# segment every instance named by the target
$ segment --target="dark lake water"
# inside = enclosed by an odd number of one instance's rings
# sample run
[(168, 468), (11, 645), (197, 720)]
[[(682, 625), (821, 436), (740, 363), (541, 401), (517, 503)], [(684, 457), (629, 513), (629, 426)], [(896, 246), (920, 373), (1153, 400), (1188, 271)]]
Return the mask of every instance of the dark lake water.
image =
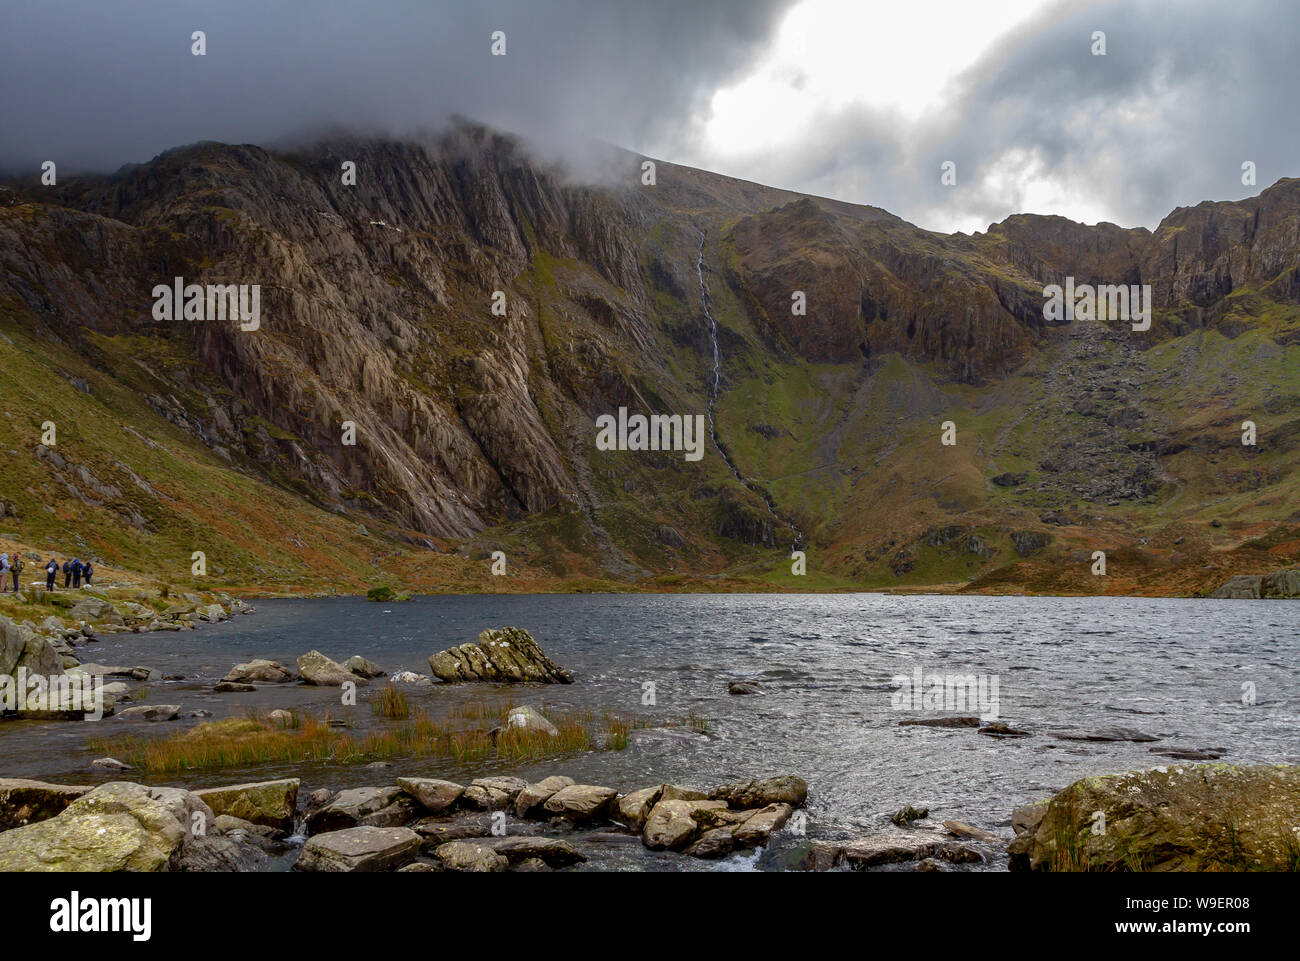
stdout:
[[(461, 779), (511, 772), (531, 779), (555, 772), (625, 791), (665, 781), (706, 788), (725, 779), (796, 773), (809, 783), (808, 831), (833, 835), (874, 833), (888, 828), (887, 816), (905, 804), (931, 807), (933, 819), (957, 818), (1006, 835), (1012, 807), (1041, 798), (1083, 776), (1180, 763), (1152, 754), (1150, 748), (1224, 748), (1229, 763), (1300, 762), (1300, 603), (1283, 601), (852, 595), (767, 595), (677, 596), (548, 595), (426, 597), (387, 606), (349, 598), (257, 601), (257, 613), (190, 632), (116, 635), (82, 649), (83, 659), (186, 675), (186, 682), (149, 682), (148, 703), (175, 703), (227, 717), (280, 706), (323, 710), (338, 703), (338, 690), (271, 684), (250, 695), (210, 693), (211, 684), (237, 662), (261, 656), (288, 664), (313, 647), (340, 661), (360, 653), (389, 671), (428, 672), (428, 654), (473, 639), (485, 627), (516, 626), (530, 630), (550, 656), (577, 676), (572, 686), (436, 685), (413, 697), (436, 716), (454, 699), (502, 698), (523, 704), (589, 708), (664, 722), (695, 713), (707, 719), (708, 737), (690, 742), (652, 742), (525, 767), (490, 761), (468, 767), (436, 760), (405, 761), (384, 773), (346, 765), (299, 765), (305, 789), (390, 783), (399, 772)], [(894, 707), (892, 677), (981, 674), (997, 681), (997, 717), (1035, 736), (1005, 741), (960, 730), (898, 726), (906, 718), (979, 713), (975, 710), (911, 711)], [(89, 769), (88, 724), (12, 722), (0, 725), (0, 774), (82, 782), (108, 779)], [(1160, 738), (1154, 743), (1070, 741), (1052, 734), (1130, 727)], [(199, 722), (186, 718), (166, 725), (107, 718), (92, 733), (161, 733)], [(188, 786), (279, 776), (289, 768), (265, 767), (186, 778)], [(758, 680), (765, 696), (729, 696), (726, 685), (737, 678)], [(655, 706), (642, 705), (645, 682), (655, 684)], [(362, 723), (377, 723), (362, 703), (355, 710)], [(1255, 704), (1242, 703), (1245, 684), (1254, 685)]]

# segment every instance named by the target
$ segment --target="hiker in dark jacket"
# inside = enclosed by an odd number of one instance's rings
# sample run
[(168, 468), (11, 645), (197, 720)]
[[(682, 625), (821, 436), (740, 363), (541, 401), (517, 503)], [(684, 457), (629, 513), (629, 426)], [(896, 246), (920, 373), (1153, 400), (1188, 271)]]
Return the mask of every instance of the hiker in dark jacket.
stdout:
[(72, 569), (71, 560), (65, 559), (62, 568), (64, 576), (64, 585), (65, 589), (69, 588), (71, 583)]
[(83, 570), (83, 565), (79, 558), (74, 558), (72, 564), (72, 583), (74, 588), (81, 588), (81, 578)]
[(12, 574), (14, 593), (18, 594), (20, 590), (19, 583), (19, 576), (24, 569), (25, 565), (19, 556), (15, 554), (11, 562), (10, 567)]
[(91, 580), (93, 572), (93, 567), (92, 562), (88, 561), (83, 564), (83, 575), (84, 583), (88, 588), (91, 584)]
[(8, 553), (0, 553), (0, 594), (7, 590), (7, 575), (9, 567), (9, 557)]
[(58, 562), (55, 558), (51, 558), (45, 567), (47, 576), (46, 581), (46, 591), (52, 591), (55, 589), (55, 581), (59, 568)]

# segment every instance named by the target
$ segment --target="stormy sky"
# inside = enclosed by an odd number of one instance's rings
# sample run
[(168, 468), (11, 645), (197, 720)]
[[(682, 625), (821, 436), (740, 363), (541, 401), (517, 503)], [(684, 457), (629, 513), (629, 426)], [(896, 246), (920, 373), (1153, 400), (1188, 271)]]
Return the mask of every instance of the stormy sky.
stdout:
[[(455, 113), (523, 134), (547, 154), (578, 158), (592, 139), (769, 184), (882, 207), (935, 230), (978, 230), (1015, 212), (1034, 212), (1152, 227), (1175, 206), (1251, 196), (1281, 177), (1300, 175), (1300, 132), (1294, 100), (1300, 85), (1300, 6), (1291, 0), (898, 0), (330, 0), (117, 0), (6, 0), (0, 11), (0, 171), (27, 175), (52, 158), (62, 171), (105, 170), (148, 159), (168, 147), (203, 139), (270, 144), (331, 126), (392, 135), (435, 128)], [(205, 31), (206, 56), (193, 56), (191, 34)], [(506, 55), (492, 56), (492, 33), (505, 32)], [(1257, 186), (1242, 184), (1242, 163), (1255, 163)], [(946, 161), (955, 165), (955, 186), (940, 182)], [(1097, 31), (1105, 33), (1105, 56), (1095, 55)]]

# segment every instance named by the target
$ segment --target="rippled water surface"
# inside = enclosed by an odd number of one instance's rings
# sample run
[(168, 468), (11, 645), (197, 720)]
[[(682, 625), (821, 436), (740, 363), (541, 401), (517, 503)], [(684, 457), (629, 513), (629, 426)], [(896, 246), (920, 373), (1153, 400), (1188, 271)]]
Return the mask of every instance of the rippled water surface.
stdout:
[[(570, 686), (437, 685), (416, 697), (436, 717), (452, 699), (502, 698), (535, 705), (589, 707), (660, 722), (698, 713), (708, 721), (708, 738), (694, 743), (654, 742), (524, 767), (491, 761), (468, 767), (437, 759), (401, 762), (382, 774), (359, 766), (300, 765), (305, 789), (391, 782), (398, 772), (463, 779), (490, 773), (563, 774), (626, 791), (666, 780), (706, 787), (729, 777), (797, 773), (809, 781), (809, 831), (867, 833), (884, 829), (888, 815), (904, 804), (931, 807), (937, 819), (953, 817), (1004, 833), (1013, 806), (1042, 797), (1083, 776), (1174, 763), (1151, 753), (1151, 747), (1224, 748), (1228, 762), (1300, 762), (1300, 603), (1281, 601), (853, 595), (769, 595), (675, 596), (551, 595), (426, 597), (388, 606), (352, 599), (257, 601), (257, 613), (190, 632), (109, 636), (82, 649), (83, 659), (186, 675), (186, 682), (149, 682), (148, 703), (175, 703), (225, 716), (278, 707), (324, 708), (337, 703), (338, 690), (268, 684), (253, 695), (213, 694), (210, 686), (235, 663), (260, 656), (290, 664), (313, 647), (338, 660), (361, 653), (387, 670), (428, 673), (428, 654), (473, 639), (486, 626), (529, 628), (555, 662), (575, 672)], [(1035, 736), (1001, 741), (966, 730), (898, 726), (901, 719), (929, 715), (893, 709), (891, 679), (919, 668), (927, 673), (996, 675), (1001, 719)], [(89, 769), (88, 724), (11, 722), (0, 725), (0, 774), (85, 782), (106, 779)], [(1155, 743), (1067, 741), (1051, 734), (1132, 727), (1161, 739)], [(93, 733), (160, 733), (199, 723), (187, 718), (166, 725), (107, 718)], [(277, 775), (287, 768), (262, 768), (187, 778), (190, 786)], [(765, 696), (729, 696), (726, 685), (737, 678), (758, 680)], [(642, 705), (644, 682), (655, 683), (656, 705)], [(1245, 683), (1254, 684), (1256, 704), (1242, 703)], [(360, 724), (374, 723), (363, 703), (356, 710)]]

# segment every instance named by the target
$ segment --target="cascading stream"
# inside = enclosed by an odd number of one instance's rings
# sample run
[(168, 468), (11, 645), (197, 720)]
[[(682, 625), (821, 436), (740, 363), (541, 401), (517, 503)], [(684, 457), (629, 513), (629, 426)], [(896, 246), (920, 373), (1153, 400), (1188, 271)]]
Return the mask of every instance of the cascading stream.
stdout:
[(748, 489), (760, 497), (775, 521), (787, 524), (793, 536), (792, 550), (801, 548), (804, 542), (803, 533), (791, 519), (780, 516), (770, 495), (766, 490), (749, 480), (741, 473), (718, 437), (715, 419), (715, 408), (720, 389), (721, 365), (717, 323), (710, 310), (710, 300), (703, 272), (705, 233), (701, 230), (697, 264), (702, 307), (709, 326), (712, 346), (713, 366), (713, 377), (707, 401), (707, 417), (711, 438), (733, 476)]

